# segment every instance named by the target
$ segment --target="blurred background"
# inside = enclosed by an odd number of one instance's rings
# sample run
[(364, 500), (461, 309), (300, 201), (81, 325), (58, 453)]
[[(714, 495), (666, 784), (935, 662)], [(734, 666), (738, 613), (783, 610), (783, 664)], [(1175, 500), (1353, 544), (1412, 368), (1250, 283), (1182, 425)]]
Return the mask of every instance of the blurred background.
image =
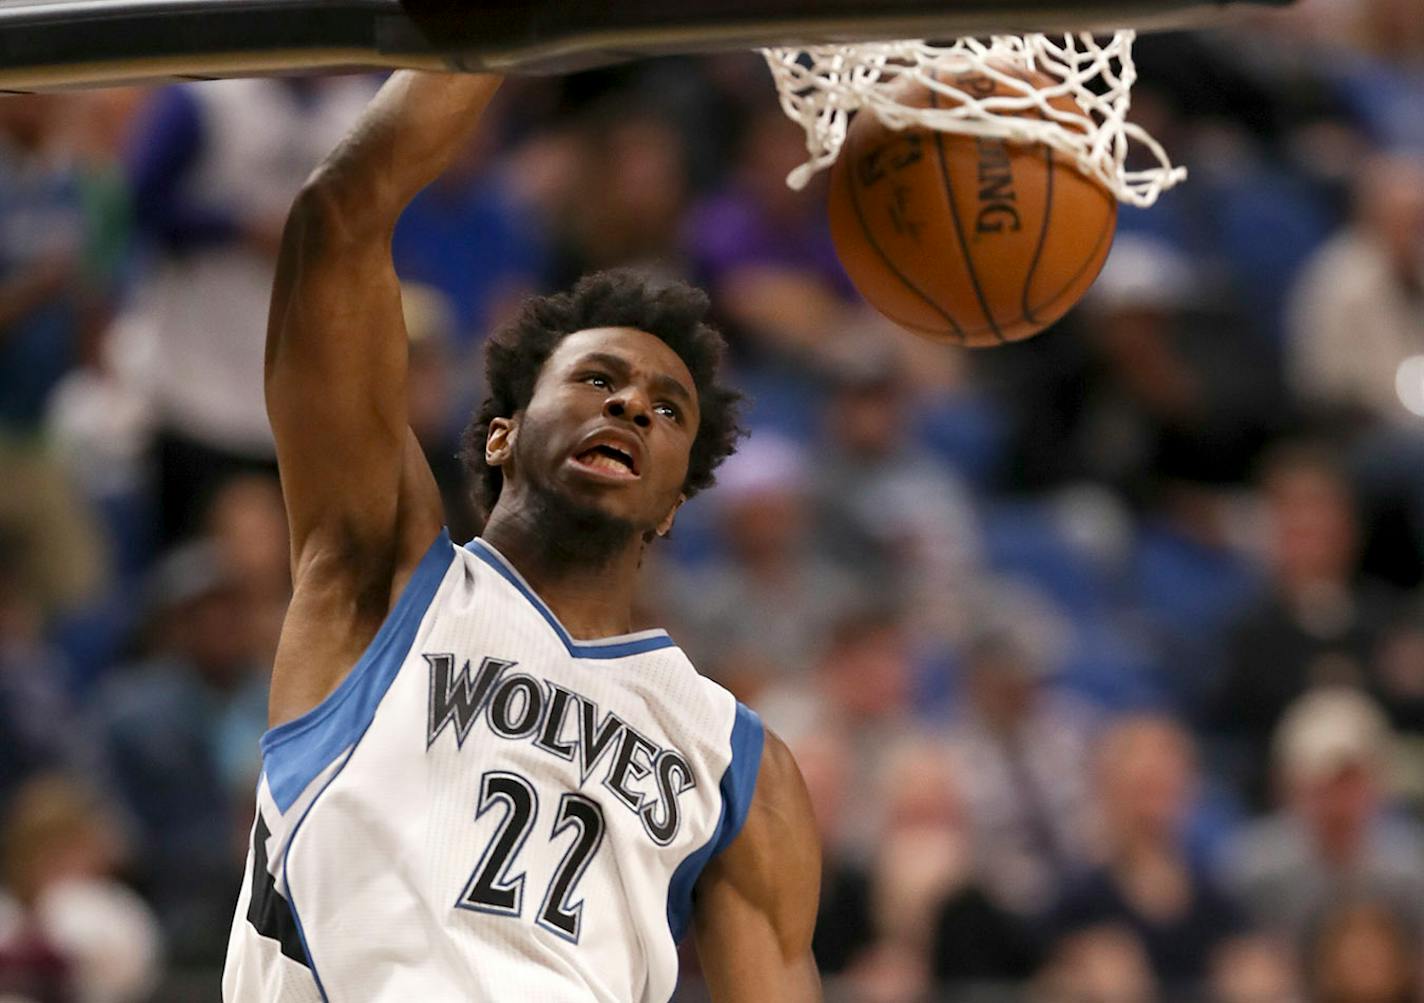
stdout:
[[(1307, 0), (1224, 29), (1140, 38), (1133, 112), (1192, 174), (1150, 211), (1124, 210), (1107, 268), (1083, 304), (1036, 341), (976, 354), (917, 340), (886, 325), (859, 304), (829, 245), (821, 183), (798, 195), (782, 182), (804, 153), (756, 55), (663, 60), (565, 78), (511, 81), (461, 163), (414, 202), (394, 238), (411, 338), (410, 419), (440, 481), (457, 540), (479, 530), (455, 453), (459, 431), (481, 395), (481, 339), (526, 294), (560, 289), (587, 270), (632, 263), (699, 283), (710, 291), (755, 432), (654, 554), (641, 618), (668, 627), (697, 665), (754, 706), (798, 754), (827, 850), (816, 949), (831, 999), (877, 1003), (959, 1000), (1401, 1003), (1420, 999), (1424, 893), (1424, 17), (1416, 0)], [(215, 1000), (251, 817), (269, 664), (289, 592), (284, 516), (259, 379), (276, 238), (291, 197), (380, 81), (348, 79), (232, 82), (0, 99), (0, 998), (47, 1002)], [(705, 999), (690, 950), (679, 1000)]]

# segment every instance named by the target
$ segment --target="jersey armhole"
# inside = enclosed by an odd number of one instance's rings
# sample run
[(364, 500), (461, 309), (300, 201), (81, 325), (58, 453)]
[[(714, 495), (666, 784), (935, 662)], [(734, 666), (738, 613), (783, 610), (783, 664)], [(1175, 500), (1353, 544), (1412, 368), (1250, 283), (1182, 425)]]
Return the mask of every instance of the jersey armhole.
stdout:
[(317, 775), (345, 750), (353, 746), (367, 728), (377, 708), (404, 661), (454, 558), (454, 548), (447, 530), (443, 529), (423, 556), (396, 603), (363, 654), (335, 690), (311, 710), (266, 732), (260, 741), (264, 771), (273, 800), (284, 814)]
[(724, 814), (711, 856), (721, 852), (740, 834), (750, 810), (758, 779), (765, 737), (764, 727), (758, 715), (738, 701), (731, 737), (732, 757), (720, 784)]
[(731, 758), (720, 780), (721, 812), (717, 826), (708, 842), (684, 859), (675, 871), (669, 884), (668, 923), (675, 943), (680, 943), (691, 924), (693, 889), (707, 863), (730, 845), (740, 833), (746, 821), (754, 797), (763, 752), (765, 732), (759, 715), (738, 701), (730, 738)]

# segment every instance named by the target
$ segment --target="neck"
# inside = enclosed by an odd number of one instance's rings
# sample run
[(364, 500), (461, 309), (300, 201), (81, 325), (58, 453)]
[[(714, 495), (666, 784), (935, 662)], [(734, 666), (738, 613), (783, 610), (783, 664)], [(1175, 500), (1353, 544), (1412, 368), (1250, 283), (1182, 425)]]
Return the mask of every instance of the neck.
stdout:
[(1130, 830), (1119, 833), (1113, 855), (1118, 870), (1136, 871), (1141, 868), (1176, 866), (1180, 863), (1179, 851), (1171, 840), (1165, 840), (1156, 834), (1143, 830)]
[(645, 544), (638, 533), (599, 514), (539, 504), (506, 504), (503, 495), (482, 532), (482, 538), (502, 554), (519, 572), (575, 639), (588, 640), (628, 633), (631, 628), (633, 599)]
[(1361, 856), (1361, 851), (1366, 835), (1364, 826), (1353, 824), (1324, 826), (1317, 836), (1318, 852), (1327, 866), (1335, 870), (1349, 870)]

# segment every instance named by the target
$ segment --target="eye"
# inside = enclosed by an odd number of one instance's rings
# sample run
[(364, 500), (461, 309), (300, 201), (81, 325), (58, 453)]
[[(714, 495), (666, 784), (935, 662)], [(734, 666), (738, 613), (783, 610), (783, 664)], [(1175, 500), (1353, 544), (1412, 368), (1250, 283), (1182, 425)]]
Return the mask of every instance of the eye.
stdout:
[(612, 382), (610, 378), (604, 374), (595, 372), (587, 374), (582, 377), (582, 381), (598, 388), (603, 389), (612, 389)]
[(676, 422), (681, 422), (681, 413), (675, 405), (665, 402), (660, 402), (653, 408), (656, 412)]

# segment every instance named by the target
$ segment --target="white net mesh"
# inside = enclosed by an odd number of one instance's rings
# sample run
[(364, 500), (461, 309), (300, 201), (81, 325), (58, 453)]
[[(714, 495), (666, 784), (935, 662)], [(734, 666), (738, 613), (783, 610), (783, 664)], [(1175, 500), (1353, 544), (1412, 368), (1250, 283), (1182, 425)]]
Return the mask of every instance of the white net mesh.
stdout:
[[(786, 114), (806, 129), (809, 160), (787, 177), (791, 187), (800, 189), (816, 172), (832, 164), (844, 141), (851, 112), (869, 109), (892, 128), (919, 127), (1049, 146), (1075, 161), (1080, 171), (1101, 181), (1120, 201), (1145, 207), (1186, 176), (1185, 168), (1173, 166), (1160, 144), (1138, 125), (1127, 121), (1131, 87), (1137, 76), (1130, 51), (1136, 33), (1122, 29), (1106, 40), (1089, 34), (994, 36), (986, 42), (966, 37), (947, 45), (913, 41), (764, 49)], [(907, 79), (920, 82), (938, 94), (937, 107), (917, 107), (900, 102)], [(999, 85), (997, 89), (977, 87), (987, 76)], [(1127, 167), (1130, 153), (1148, 165)]]

